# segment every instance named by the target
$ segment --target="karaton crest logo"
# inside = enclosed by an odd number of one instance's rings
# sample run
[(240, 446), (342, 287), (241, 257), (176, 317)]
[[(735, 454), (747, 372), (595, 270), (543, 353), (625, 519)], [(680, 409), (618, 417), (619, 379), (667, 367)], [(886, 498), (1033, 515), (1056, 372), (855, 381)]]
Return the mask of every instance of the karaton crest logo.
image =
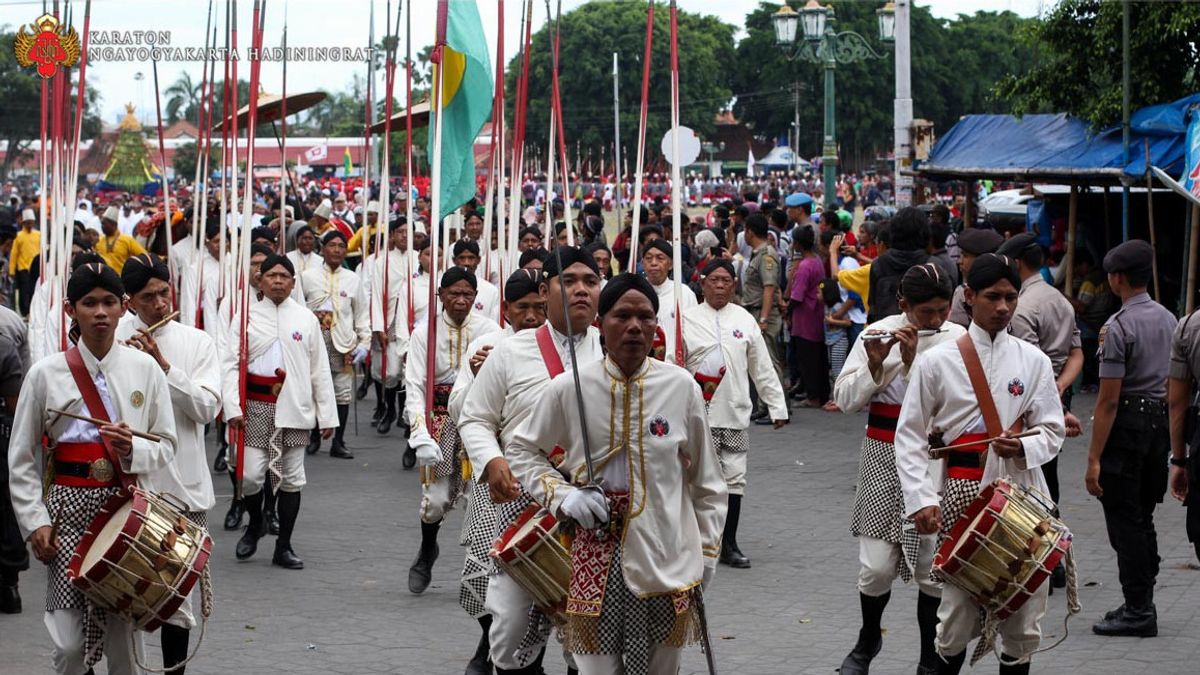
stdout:
[(15, 56), (18, 65), (24, 68), (36, 65), (37, 74), (46, 79), (53, 77), (58, 71), (60, 66), (71, 68), (80, 60), (80, 39), (78, 33), (71, 27), (61, 25), (57, 17), (47, 14), (38, 18), (27, 32), (25, 24), (16, 33), (14, 42)]

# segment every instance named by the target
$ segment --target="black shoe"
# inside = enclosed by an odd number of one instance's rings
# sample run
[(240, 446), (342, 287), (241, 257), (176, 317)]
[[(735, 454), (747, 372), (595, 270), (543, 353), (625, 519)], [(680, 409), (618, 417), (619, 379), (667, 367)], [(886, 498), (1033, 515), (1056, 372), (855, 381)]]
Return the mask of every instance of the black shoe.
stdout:
[(230, 508), (225, 517), (224, 522), (224, 529), (228, 531), (240, 529), (245, 510), (243, 503), (239, 500), (234, 500), (231, 504)]
[(999, 675), (1028, 675), (1030, 671), (1030, 662), (1018, 663), (1013, 663), (1019, 659), (1007, 654), (1002, 654), (1000, 660), (999, 671)]
[(741, 551), (734, 547), (722, 547), (720, 555), (719, 562), (734, 568), (741, 569), (747, 569), (752, 567), (749, 558), (742, 553)]
[(1098, 635), (1109, 636), (1157, 637), (1157, 618), (1155, 608), (1151, 605), (1141, 608), (1125, 607), (1124, 611), (1110, 619), (1106, 618), (1093, 625), (1093, 632)]
[(1052, 572), (1051, 581), (1051, 588), (1066, 588), (1066, 581), (1065, 566), (1060, 562)]
[(768, 410), (760, 408), (754, 411), (750, 417), (751, 421), (757, 421), (764, 418), (768, 416)]
[(863, 644), (861, 639), (843, 661), (840, 668), (840, 675), (868, 675), (870, 663), (881, 650), (882, 646), (882, 638), (878, 637), (873, 643)]
[(765, 415), (753, 421), (757, 425), (770, 425), (774, 424), (774, 420), (771, 419), (769, 415)]
[(311, 435), (309, 444), (306, 447), (306, 454), (311, 455), (317, 453), (320, 448), (322, 439), (319, 432), (315, 431)]
[(266, 524), (267, 534), (274, 536), (278, 536), (280, 527), (279, 519), (276, 510), (272, 508), (273, 509), (264, 509), (264, 520)]
[(0, 584), (0, 613), (7, 614), (18, 614), (22, 612), (22, 603), (18, 587), (15, 583), (11, 585), (7, 584)]
[(382, 403), (378, 403), (373, 410), (372, 419), (372, 425), (378, 425), (385, 415), (386, 411), (386, 407)]
[(352, 459), (355, 457), (342, 442), (335, 441), (330, 448), (330, 456), (335, 458)]
[(1104, 616), (1104, 620), (1109, 621), (1113, 620), (1120, 616), (1125, 612), (1126, 606), (1124, 603), (1117, 608), (1113, 610), (1106, 612)]
[(418, 594), (422, 593), (430, 586), (432, 568), (441, 551), (435, 542), (431, 547), (422, 547), (416, 560), (410, 568), (408, 581), (410, 593)]
[(223, 473), (228, 471), (228, 465), (226, 457), (226, 449), (222, 446), (218, 451), (213, 463), (213, 471), (216, 473)]
[(465, 675), (494, 675), (494, 669), (490, 659), (485, 655), (481, 657), (478, 653), (470, 661), (465, 671)]
[(246, 560), (253, 556), (257, 550), (258, 541), (261, 535), (260, 533), (254, 531), (253, 527), (247, 526), (243, 535), (236, 544), (235, 555), (238, 560)]
[(396, 410), (388, 409), (378, 421), (377, 430), (380, 435), (384, 435), (388, 434), (396, 418)]
[(402, 465), (405, 470), (410, 470), (414, 468), (416, 461), (415, 449), (409, 445), (405, 450), (402, 457)]
[(295, 554), (290, 545), (281, 545), (277, 544), (273, 555), (272, 564), (278, 566), (295, 570), (303, 569), (304, 565), (303, 561)]
[(365, 398), (368, 392), (371, 380), (365, 376), (360, 383), (355, 393), (357, 401)]

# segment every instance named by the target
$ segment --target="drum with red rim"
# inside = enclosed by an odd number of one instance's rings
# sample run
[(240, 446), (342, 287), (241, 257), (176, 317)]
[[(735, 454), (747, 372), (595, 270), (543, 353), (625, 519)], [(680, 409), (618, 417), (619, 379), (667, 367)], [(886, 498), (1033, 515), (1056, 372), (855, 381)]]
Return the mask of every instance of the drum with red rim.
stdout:
[(565, 610), (571, 574), (571, 561), (569, 547), (560, 539), (559, 525), (555, 517), (536, 504), (531, 504), (521, 514), (500, 536), (490, 553), (500, 568), (532, 596), (535, 606), (553, 619)]

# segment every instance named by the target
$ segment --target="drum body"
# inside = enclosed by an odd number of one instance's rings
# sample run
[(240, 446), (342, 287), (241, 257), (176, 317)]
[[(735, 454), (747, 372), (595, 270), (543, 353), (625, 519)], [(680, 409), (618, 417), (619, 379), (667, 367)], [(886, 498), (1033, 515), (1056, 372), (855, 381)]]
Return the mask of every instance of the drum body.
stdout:
[(999, 480), (984, 489), (955, 524), (934, 558), (933, 569), (943, 579), (970, 593), (978, 603), (995, 613), (997, 618), (1004, 619), (1016, 612), (1048, 579), (1071, 545), (1072, 535), (1065, 525), (1053, 515), (1054, 507), (1048, 498), (1029, 488)]
[(175, 613), (201, 576), (211, 554), (212, 540), (206, 530), (185, 517), (182, 504), (174, 505), (167, 498), (133, 487), (129, 496), (118, 493), (103, 506), (80, 540), (68, 566), (68, 579), (96, 605), (123, 618), (140, 630), (152, 632)]
[(561, 619), (566, 605), (571, 574), (571, 561), (569, 549), (560, 539), (559, 525), (555, 517), (536, 504), (531, 504), (521, 514), (500, 536), (490, 553), (501, 569), (533, 597), (535, 606), (553, 619)]

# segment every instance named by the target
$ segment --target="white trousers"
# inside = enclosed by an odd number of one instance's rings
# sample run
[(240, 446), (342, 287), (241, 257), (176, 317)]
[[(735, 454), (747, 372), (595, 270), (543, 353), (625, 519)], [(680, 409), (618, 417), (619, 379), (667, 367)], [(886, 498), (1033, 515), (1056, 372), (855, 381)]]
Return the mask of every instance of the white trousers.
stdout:
[(386, 378), (383, 372), (383, 351), (373, 341), (370, 353), (370, 373), (373, 379), (382, 383), (385, 388), (392, 389), (402, 384), (404, 380), (404, 359), (407, 348), (407, 342), (397, 339), (387, 341), (387, 367)]
[[(279, 490), (283, 492), (299, 492), (306, 485), (305, 462), (305, 448), (302, 446), (283, 449), (281, 460), (282, 474)], [(268, 471), (268, 450), (261, 448), (246, 446), (243, 480), (243, 492), (247, 495), (254, 495), (261, 491)]]
[(718, 449), (718, 457), (723, 476), (726, 482), (729, 494), (743, 495), (745, 490), (748, 452), (733, 452), (723, 449)]
[(450, 499), (452, 487), (451, 483), (452, 477), (437, 478), (434, 482), (422, 486), (422, 500), (420, 506), (420, 518), (422, 522), (429, 524), (439, 523), (452, 508), (453, 504)]
[[(589, 655), (575, 654), (575, 659), (580, 675), (624, 675), (625, 671), (621, 655)], [(682, 650), (679, 648), (665, 647), (661, 645), (650, 645), (649, 673), (656, 675), (677, 675), (679, 671)]]
[[(63, 609), (44, 612), (44, 622), (54, 646), (52, 659), (55, 670), (59, 675), (82, 675), (88, 671), (85, 661), (82, 609)], [(134, 649), (139, 660), (144, 653), (141, 633), (133, 629), (132, 625), (114, 616), (109, 616), (105, 634), (104, 657), (109, 675), (133, 675), (142, 673), (141, 669), (137, 668)]]
[(335, 399), (336, 405), (347, 405), (353, 403), (353, 381), (354, 377), (352, 369), (357, 366), (350, 366), (339, 370), (331, 369), (332, 378), (334, 389)]
[[(902, 563), (902, 549), (900, 545), (864, 535), (858, 536), (860, 547), (860, 568), (858, 586), (860, 593), (872, 597), (879, 597), (889, 592), (898, 575), (898, 565)], [(941, 584), (930, 580), (930, 571), (936, 548), (937, 534), (932, 535), (920, 535), (917, 561), (915, 565), (914, 576), (921, 592), (934, 597), (941, 597)]]
[[(938, 613), (939, 621), (936, 647), (938, 652), (943, 658), (964, 652), (970, 641), (981, 634), (980, 607), (968, 593), (947, 582), (944, 588)], [(1021, 659), (1022, 663), (1027, 662), (1040, 643), (1041, 637), (1040, 619), (1044, 616), (1050, 583), (1043, 583), (1037, 592), (1015, 613), (999, 624), (999, 635), (1002, 654)]]
[[(489, 636), (491, 658), (495, 667), (512, 670), (519, 669), (528, 664), (545, 645), (545, 641), (538, 641), (523, 652), (520, 647), (529, 630), (530, 621), (529, 612), (533, 604), (532, 597), (506, 574), (494, 574), (489, 577), (485, 604), (485, 608), (492, 617)], [(580, 671), (584, 672), (580, 663)]]
[(196, 627), (197, 623), (195, 616), (193, 598), (198, 594), (200, 585), (198, 581), (176, 611), (166, 622), (171, 625), (190, 630)]

